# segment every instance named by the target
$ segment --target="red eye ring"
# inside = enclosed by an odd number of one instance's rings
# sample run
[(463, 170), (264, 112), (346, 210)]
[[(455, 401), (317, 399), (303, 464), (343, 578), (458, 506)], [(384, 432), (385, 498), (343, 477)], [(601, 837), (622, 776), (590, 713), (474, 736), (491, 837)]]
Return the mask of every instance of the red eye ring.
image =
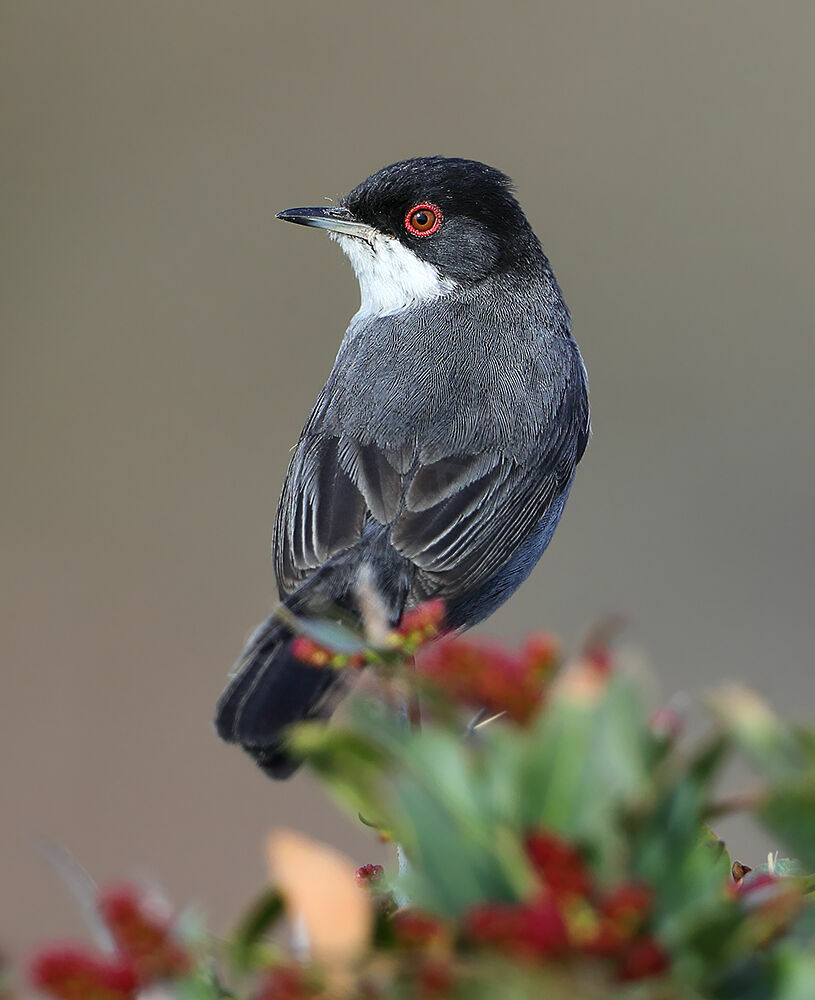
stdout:
[(405, 215), (405, 229), (414, 236), (423, 237), (430, 236), (440, 228), (443, 217), (441, 210), (435, 205), (427, 202), (415, 204)]

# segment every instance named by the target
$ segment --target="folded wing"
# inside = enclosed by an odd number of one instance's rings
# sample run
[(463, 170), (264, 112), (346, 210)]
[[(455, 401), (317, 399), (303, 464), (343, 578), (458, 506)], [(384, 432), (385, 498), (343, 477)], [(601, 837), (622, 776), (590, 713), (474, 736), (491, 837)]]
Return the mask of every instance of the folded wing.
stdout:
[(319, 401), (295, 451), (281, 498), (275, 537), (276, 566), (281, 594), (285, 598), (328, 561), (354, 552), (371, 534), (385, 535), (393, 551), (413, 567), (411, 601), (439, 595), (453, 605), (485, 584), (508, 561), (569, 484), (588, 438), (588, 407), (582, 378), (568, 380), (534, 435), (532, 447), (519, 457), (510, 447), (479, 453), (454, 453), (424, 461), (420, 442), (394, 448), (386, 441), (361, 441), (348, 434), (337, 432)]

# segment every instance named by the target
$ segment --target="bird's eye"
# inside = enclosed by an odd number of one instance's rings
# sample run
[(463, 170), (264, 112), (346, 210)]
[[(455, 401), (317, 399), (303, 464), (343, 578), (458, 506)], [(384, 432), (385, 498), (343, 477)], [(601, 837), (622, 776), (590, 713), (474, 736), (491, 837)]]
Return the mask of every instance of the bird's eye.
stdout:
[(442, 221), (442, 213), (438, 207), (429, 203), (420, 203), (409, 210), (405, 218), (405, 229), (414, 236), (430, 236), (438, 230)]

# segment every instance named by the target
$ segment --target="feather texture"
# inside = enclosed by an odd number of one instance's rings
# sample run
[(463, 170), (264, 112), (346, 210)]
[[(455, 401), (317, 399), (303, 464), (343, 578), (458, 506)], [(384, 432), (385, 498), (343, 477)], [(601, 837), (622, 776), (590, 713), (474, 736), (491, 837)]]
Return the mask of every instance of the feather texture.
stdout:
[[(519, 299), (531, 309), (508, 317), (498, 296), (460, 296), (434, 303), (431, 324), (420, 306), (394, 317), (357, 317), (349, 330), (330, 377), (306, 425), (291, 462), (279, 507), (274, 549), (281, 598), (289, 598), (316, 569), (334, 558), (343, 567), (354, 550), (364, 562), (366, 539), (380, 535), (391, 549), (391, 559), (405, 562), (412, 577), (407, 604), (438, 594), (454, 607), (498, 573), (568, 487), (588, 439), (588, 409), (585, 374), (560, 297), (552, 293)], [(552, 304), (550, 314), (541, 314), (540, 302)]]

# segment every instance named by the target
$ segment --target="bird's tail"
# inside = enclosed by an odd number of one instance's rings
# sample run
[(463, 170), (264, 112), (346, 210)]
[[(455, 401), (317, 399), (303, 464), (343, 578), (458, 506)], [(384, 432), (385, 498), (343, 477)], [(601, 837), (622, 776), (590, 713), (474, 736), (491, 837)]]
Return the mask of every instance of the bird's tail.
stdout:
[[(348, 675), (332, 668), (311, 666), (296, 658), (292, 651), (294, 634), (278, 613), (274, 613), (256, 629), (237, 662), (228, 685), (217, 703), (215, 723), (219, 736), (226, 741), (240, 744), (272, 778), (285, 779), (297, 769), (299, 762), (289, 754), (286, 744), (286, 728), (304, 720), (328, 718), (348, 687)], [(364, 603), (375, 594), (392, 624), (399, 622), (412, 578), (409, 565), (391, 548), (385, 532), (367, 539), (364, 551), (353, 549), (324, 564), (284, 602), (290, 614), (320, 619), (340, 618), (346, 623), (362, 620)]]
[(288, 753), (285, 743), (285, 730), (294, 723), (330, 715), (335, 703), (332, 690), (342, 683), (336, 670), (315, 667), (298, 660), (292, 653), (293, 634), (273, 613), (253, 634), (236, 664), (230, 682), (218, 701), (216, 708), (215, 725), (219, 736), (226, 741), (240, 744), (267, 774), (276, 779), (288, 778), (300, 763)]

